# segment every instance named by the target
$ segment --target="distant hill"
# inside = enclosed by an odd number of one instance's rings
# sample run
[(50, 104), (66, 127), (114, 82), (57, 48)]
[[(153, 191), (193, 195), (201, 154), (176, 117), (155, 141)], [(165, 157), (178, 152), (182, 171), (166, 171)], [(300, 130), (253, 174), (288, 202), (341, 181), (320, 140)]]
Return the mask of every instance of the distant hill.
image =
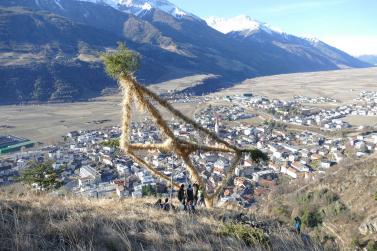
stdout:
[(118, 41), (123, 41), (142, 56), (142, 67), (137, 77), (142, 83), (149, 84), (197, 74), (213, 74), (221, 77), (189, 90), (198, 93), (213, 91), (251, 77), (284, 73), (329, 70), (350, 67), (365, 67), (369, 66), (334, 48), (322, 43), (314, 44), (292, 36), (282, 42), (282, 37), (264, 35), (262, 40), (233, 33), (224, 34), (212, 28), (204, 21), (194, 15), (173, 7), (166, 1), (124, 1), (118, 5), (112, 0), (101, 1), (51, 0), (11, 0), (0, 2), (0, 104), (36, 101), (50, 101), (79, 100), (98, 95), (103, 88), (116, 84), (106, 76), (98, 59), (98, 53), (116, 47)]
[(361, 55), (363, 56), (359, 56), (358, 59), (362, 61), (366, 62), (373, 65), (377, 65), (377, 55)]
[[(0, 187), (0, 206), (2, 213), (0, 219), (0, 250), (138, 250), (254, 250), (279, 250), (283, 251), (302, 250), (321, 250), (318, 244), (305, 234), (301, 237), (293, 232), (290, 228), (270, 219), (259, 219), (244, 212), (244, 216), (240, 218), (240, 211), (217, 208), (212, 209), (198, 208), (197, 214), (193, 215), (186, 212), (167, 212), (153, 207), (156, 198), (124, 199), (90, 199), (62, 193), (34, 193), (25, 187), (12, 186), (10, 187)], [(239, 221), (244, 219), (245, 224)]]
[[(287, 65), (298, 65), (298, 61), (305, 59), (309, 62), (306, 64), (311, 63), (314, 71), (316, 67), (324, 67), (332, 65), (340, 69), (354, 67), (365, 67), (369, 65), (357, 59), (344, 52), (325, 43), (315, 38), (302, 38), (279, 31), (275, 30), (267, 25), (252, 19), (250, 17), (241, 15), (230, 19), (221, 19), (212, 17), (207, 19), (208, 24), (214, 28), (224, 33), (229, 37), (241, 41), (248, 43), (257, 43), (264, 48), (264, 50), (275, 52), (277, 56), (285, 57)], [(308, 67), (306, 65), (302, 67)]]

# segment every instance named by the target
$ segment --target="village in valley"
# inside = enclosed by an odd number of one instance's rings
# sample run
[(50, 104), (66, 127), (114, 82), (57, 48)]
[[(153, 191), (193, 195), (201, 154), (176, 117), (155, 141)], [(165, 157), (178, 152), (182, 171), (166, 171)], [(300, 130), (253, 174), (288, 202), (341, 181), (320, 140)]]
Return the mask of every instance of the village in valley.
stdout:
[[(377, 116), (377, 92), (363, 91), (352, 104), (340, 104), (333, 98), (296, 96), (290, 101), (271, 99), (249, 93), (219, 97), (212, 94), (208, 96), (166, 95), (172, 104), (187, 103), (201, 104), (201, 108), (193, 114), (194, 120), (228, 142), (243, 148), (257, 148), (268, 155), (268, 161), (255, 162), (246, 154), (235, 170), (234, 176), (221, 193), (220, 203), (228, 202), (238, 204), (244, 207), (252, 207), (260, 197), (267, 194), (278, 184), (293, 179), (310, 180), (320, 176), (335, 165), (350, 158), (363, 158), (374, 152), (377, 142), (377, 134), (370, 128), (352, 126), (343, 119), (350, 115), (367, 116)], [(153, 176), (147, 170), (135, 163), (119, 149), (120, 128), (114, 125), (98, 129), (73, 131), (64, 136), (59, 144), (36, 146), (32, 149), (23, 147), (14, 152), (4, 154), (0, 159), (0, 185), (14, 183), (22, 170), (27, 169), (32, 161), (41, 163), (51, 161), (53, 169), (57, 172), (64, 189), (79, 196), (96, 197), (139, 197), (155, 194), (168, 196), (171, 192), (171, 184)], [(231, 164), (231, 154), (203, 152), (198, 151), (192, 158), (192, 162), (198, 167), (200, 174), (206, 181), (208, 191), (214, 190), (224, 178)], [(145, 162), (150, 163), (158, 170), (179, 184), (190, 184), (190, 178), (183, 161), (174, 154), (155, 151), (146, 151), (139, 154)], [(132, 123), (130, 142), (147, 143), (162, 143), (159, 130), (150, 119), (145, 118)], [(211, 144), (211, 139), (204, 137), (191, 126), (171, 117), (168, 122), (176, 137)], [(1, 136), (0, 141), (8, 142), (12, 136)]]

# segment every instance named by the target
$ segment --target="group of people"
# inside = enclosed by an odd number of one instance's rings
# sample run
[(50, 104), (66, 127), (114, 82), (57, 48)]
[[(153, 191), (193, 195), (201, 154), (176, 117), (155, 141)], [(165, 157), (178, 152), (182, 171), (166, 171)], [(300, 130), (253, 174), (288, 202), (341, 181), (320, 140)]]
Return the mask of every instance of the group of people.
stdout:
[(203, 191), (199, 186), (199, 185), (195, 183), (191, 187), (190, 183), (187, 188), (188, 189), (185, 189), (185, 185), (183, 184), (182, 183), (178, 192), (178, 199), (180, 203), (180, 209), (186, 210), (190, 212), (195, 212), (195, 206), (199, 206), (204, 204), (204, 196)]
[[(182, 183), (178, 191), (178, 199), (180, 203), (179, 209), (182, 210), (187, 211), (190, 213), (195, 213), (195, 207), (198, 206), (204, 205), (204, 199), (203, 190), (199, 186), (196, 182), (193, 186), (189, 184), (186, 190), (184, 185)], [(176, 208), (170, 203), (167, 197), (163, 203), (161, 198), (157, 200), (154, 206), (158, 209), (161, 209), (166, 211), (175, 210)], [(301, 230), (302, 220), (297, 215), (294, 219), (294, 228), (296, 233), (300, 234)]]
[(167, 211), (170, 211), (170, 209), (175, 209), (173, 205), (170, 203), (168, 198), (167, 197), (163, 203), (161, 198), (159, 198), (155, 204), (154, 203), (155, 208), (160, 209)]
[[(203, 191), (199, 186), (199, 185), (195, 183), (191, 187), (190, 183), (187, 188), (188, 189), (185, 189), (185, 185), (183, 184), (182, 183), (178, 191), (178, 195), (177, 196), (180, 203), (179, 208), (177, 209), (187, 211), (190, 213), (194, 213), (195, 211), (195, 207), (199, 206), (204, 205), (204, 196)], [(162, 199), (158, 199), (156, 203), (154, 204), (155, 208), (161, 209), (166, 211), (175, 210), (175, 206), (170, 203), (168, 198), (167, 197), (163, 203)]]

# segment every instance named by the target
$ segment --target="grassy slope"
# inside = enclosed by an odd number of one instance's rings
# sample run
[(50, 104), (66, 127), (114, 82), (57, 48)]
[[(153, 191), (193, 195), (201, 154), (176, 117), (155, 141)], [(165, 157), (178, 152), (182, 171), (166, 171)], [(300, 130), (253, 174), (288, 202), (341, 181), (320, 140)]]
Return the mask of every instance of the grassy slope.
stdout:
[(301, 215), (305, 212), (311, 211), (318, 212), (323, 223), (313, 228), (306, 228), (305, 231), (310, 231), (314, 235), (321, 235), (323, 243), (329, 246), (334, 245), (329, 243), (333, 237), (338, 246), (342, 249), (346, 249), (350, 248), (356, 244), (356, 239), (362, 246), (372, 241), (377, 241), (377, 233), (370, 232), (362, 235), (358, 228), (363, 224), (377, 218), (377, 201), (375, 197), (377, 194), (377, 156), (372, 156), (362, 160), (348, 160), (328, 171), (325, 176), (307, 183), (294, 182), (290, 184), (278, 187), (261, 203), (256, 211), (259, 214), (271, 217), (278, 218), (283, 221), (288, 222), (297, 215)]
[[(15, 186), (0, 189), (0, 250), (119, 250), (263, 250), (267, 248), (259, 245), (252, 247), (246, 245), (244, 241), (222, 234), (224, 224), (222, 220), (225, 214), (230, 219), (237, 213), (230, 210), (226, 211), (218, 209), (211, 210), (201, 209), (200, 214), (194, 216), (183, 213), (168, 213), (154, 209), (146, 205), (151, 199), (128, 199), (121, 201), (114, 199), (108, 199), (92, 200), (84, 198), (56, 197), (49, 195), (37, 195)], [(320, 250), (312, 245), (310, 239), (302, 239), (288, 229), (270, 221), (266, 221), (265, 231), (268, 236), (271, 250)]]

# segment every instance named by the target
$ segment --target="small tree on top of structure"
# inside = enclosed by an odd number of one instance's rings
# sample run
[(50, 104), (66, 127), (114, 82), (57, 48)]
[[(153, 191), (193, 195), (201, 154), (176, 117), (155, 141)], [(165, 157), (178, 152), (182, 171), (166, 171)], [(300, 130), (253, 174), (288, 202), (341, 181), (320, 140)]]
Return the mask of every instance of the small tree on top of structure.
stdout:
[(102, 59), (105, 65), (105, 70), (108, 75), (114, 79), (117, 80), (124, 77), (133, 77), (134, 73), (139, 69), (140, 65), (140, 58), (138, 55), (127, 48), (124, 43), (119, 43), (116, 53), (108, 53), (102, 54)]
[[(139, 56), (125, 47), (125, 45), (120, 43), (117, 51), (103, 54), (102, 59), (105, 65), (106, 72), (112, 77), (117, 79), (123, 93), (122, 110), (122, 122), (121, 126), (122, 134), (120, 140), (120, 148), (137, 163), (147, 169), (154, 175), (167, 181), (171, 181), (169, 177), (159, 171), (134, 153), (139, 150), (155, 150), (174, 153), (182, 159), (190, 174), (190, 178), (193, 183), (197, 183), (203, 190), (206, 206), (211, 207), (232, 176), (241, 159), (242, 155), (249, 154), (254, 161), (258, 161), (262, 159), (266, 159), (266, 155), (259, 150), (255, 149), (241, 149), (220, 138), (214, 133), (203, 127), (170, 105), (167, 101), (162, 99), (156, 94), (137, 82), (134, 75), (138, 68), (140, 60)], [(198, 168), (194, 166), (190, 158), (190, 154), (198, 151), (207, 152), (218, 152), (235, 154), (231, 162), (229, 170), (225, 177), (215, 189), (213, 193), (208, 194), (206, 183), (200, 175)], [(159, 144), (131, 144), (129, 132), (131, 120), (131, 107), (134, 102), (140, 110), (148, 112), (156, 125), (165, 139), (163, 143)], [(149, 101), (152, 100), (169, 111), (174, 116), (189, 124), (199, 132), (203, 133), (215, 142), (214, 146), (210, 146), (196, 143), (178, 138), (173, 133), (157, 108)], [(172, 183), (177, 189), (180, 184)]]

